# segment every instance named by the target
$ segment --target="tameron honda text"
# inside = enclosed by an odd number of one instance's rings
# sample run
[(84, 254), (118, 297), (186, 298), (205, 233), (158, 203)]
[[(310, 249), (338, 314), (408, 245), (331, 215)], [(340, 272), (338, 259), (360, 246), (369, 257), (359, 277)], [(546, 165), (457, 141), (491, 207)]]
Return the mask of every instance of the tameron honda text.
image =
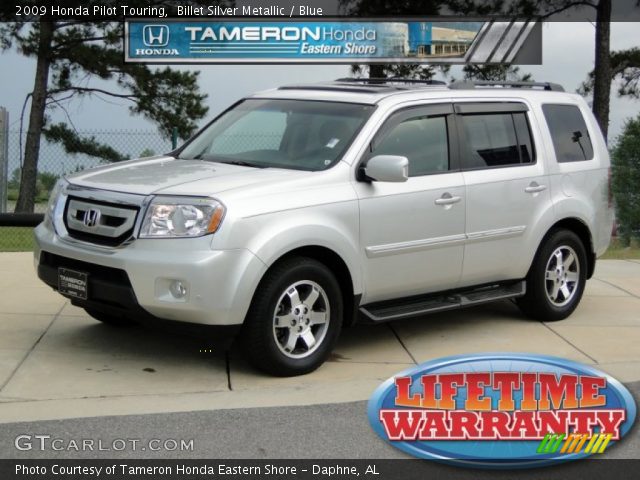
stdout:
[(603, 453), (627, 433), (635, 420), (636, 406), (628, 390), (616, 380), (592, 367), (555, 357), (530, 354), (499, 353), (448, 357), (425, 363), (396, 375), (385, 382), (375, 391), (368, 405), (369, 420), (376, 433), (396, 447), (414, 456), (466, 466), (503, 467), (536, 467)]

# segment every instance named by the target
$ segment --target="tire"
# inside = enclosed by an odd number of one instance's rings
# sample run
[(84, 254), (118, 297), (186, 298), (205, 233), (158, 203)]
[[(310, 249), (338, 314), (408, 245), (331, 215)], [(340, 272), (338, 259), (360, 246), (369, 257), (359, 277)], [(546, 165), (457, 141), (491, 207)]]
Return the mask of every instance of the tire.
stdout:
[(539, 249), (526, 279), (526, 294), (517, 300), (518, 305), (523, 313), (529, 317), (543, 321), (555, 321), (567, 318), (577, 307), (582, 297), (586, 283), (587, 271), (587, 256), (584, 244), (576, 234), (568, 230), (554, 230), (549, 234)]
[(132, 321), (126, 317), (109, 314), (104, 312), (92, 309), (84, 308), (85, 312), (94, 319), (106, 324), (114, 326), (127, 326), (132, 324)]
[(241, 333), (241, 341), (246, 355), (251, 364), (258, 369), (276, 376), (294, 376), (309, 373), (324, 363), (334, 346), (341, 330), (343, 315), (343, 300), (339, 285), (333, 274), (324, 264), (309, 258), (295, 257), (276, 264), (265, 275), (255, 293)]

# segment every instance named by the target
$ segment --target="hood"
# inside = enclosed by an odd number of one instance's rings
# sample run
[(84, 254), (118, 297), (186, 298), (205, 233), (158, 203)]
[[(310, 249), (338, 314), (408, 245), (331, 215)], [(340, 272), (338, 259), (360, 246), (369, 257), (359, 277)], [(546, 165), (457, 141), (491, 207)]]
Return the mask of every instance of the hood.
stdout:
[(98, 189), (145, 195), (162, 193), (180, 195), (214, 195), (221, 192), (254, 184), (261, 184), (275, 179), (279, 180), (292, 179), (309, 172), (268, 168), (264, 169), (217, 163), (199, 160), (182, 160), (171, 157), (157, 157), (148, 159), (136, 160), (100, 167), (68, 176), (67, 180), (76, 185)]

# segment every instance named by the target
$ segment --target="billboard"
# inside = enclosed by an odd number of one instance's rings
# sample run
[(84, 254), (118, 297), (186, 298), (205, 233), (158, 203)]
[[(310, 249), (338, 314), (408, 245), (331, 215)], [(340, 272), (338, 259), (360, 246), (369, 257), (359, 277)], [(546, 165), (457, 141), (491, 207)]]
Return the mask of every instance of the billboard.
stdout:
[(463, 63), (474, 60), (474, 54), (496, 50), (496, 39), (511, 42), (500, 58), (482, 58), (483, 63), (497, 63), (510, 60), (507, 53), (516, 54), (515, 41), (525, 39), (533, 24), (529, 22), (444, 22), (420, 21), (314, 21), (307, 22), (276, 20), (266, 21), (183, 21), (134, 20), (126, 22), (125, 47), (125, 60), (129, 62), (154, 63), (390, 63)]

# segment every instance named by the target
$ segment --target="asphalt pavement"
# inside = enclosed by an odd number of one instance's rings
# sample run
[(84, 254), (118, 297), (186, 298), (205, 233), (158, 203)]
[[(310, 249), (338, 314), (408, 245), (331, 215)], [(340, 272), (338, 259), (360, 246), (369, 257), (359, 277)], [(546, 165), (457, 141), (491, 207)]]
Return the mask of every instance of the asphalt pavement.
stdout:
[[(43, 458), (56, 459), (68, 458), (77, 459), (161, 458), (260, 459), (378, 459), (411, 458), (378, 437), (370, 427), (366, 413), (366, 402), (350, 402), (335, 404), (203, 411), (161, 414), (100, 417), (35, 422), (3, 423), (0, 435), (0, 458), (27, 459)], [(640, 434), (637, 426), (621, 441), (596, 458), (601, 459), (640, 459)], [(166, 440), (185, 441), (186, 445), (193, 439), (193, 450), (151, 451), (146, 446), (150, 440), (161, 440), (153, 448), (162, 446)], [(101, 440), (104, 450), (77, 451), (68, 447), (74, 439), (79, 445), (83, 439)], [(33, 439), (37, 435), (51, 436), (44, 445), (48, 445), (55, 439), (63, 440), (55, 445), (65, 450), (57, 451), (50, 448), (40, 450), (40, 442)], [(640, 392), (640, 381), (626, 385), (637, 399)], [(26, 434), (31, 440), (17, 440), (21, 448), (31, 445), (31, 450), (18, 450), (15, 439)], [(112, 447), (120, 448), (116, 440), (128, 440), (128, 446), (122, 451), (115, 451)], [(140, 440), (135, 448), (147, 448), (145, 451), (131, 449), (131, 440)]]

